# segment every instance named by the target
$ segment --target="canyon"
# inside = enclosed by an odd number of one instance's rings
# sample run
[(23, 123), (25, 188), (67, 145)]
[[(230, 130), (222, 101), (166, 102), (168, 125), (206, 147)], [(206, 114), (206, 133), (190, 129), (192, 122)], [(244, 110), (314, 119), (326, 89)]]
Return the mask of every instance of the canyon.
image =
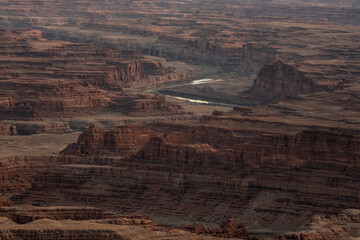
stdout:
[(183, 76), (170, 69), (166, 69), (158, 62), (142, 58), (133, 51), (116, 51), (109, 49), (97, 49), (91, 44), (77, 44), (65, 42), (48, 41), (42, 38), (42, 31), (38, 31), (2, 32), (2, 42), (6, 50), (2, 52), (2, 65), (1, 69), (2, 85), (1, 115), (3, 119), (26, 119), (46, 117), (61, 117), (72, 116), (76, 114), (87, 114), (98, 111), (117, 110), (126, 114), (138, 111), (165, 110), (174, 109), (174, 112), (181, 110), (181, 106), (173, 106), (165, 102), (165, 99), (161, 97), (141, 94), (134, 95), (120, 92), (113, 94), (110, 90), (141, 83), (140, 80), (154, 84), (162, 81), (166, 77), (167, 81), (183, 79)]
[(242, 239), (246, 240), (267, 239), (289, 240), (293, 239), (352, 240), (360, 238), (360, 4), (352, 0), (301, 0), (291, 1), (239, 0), (223, 1), (183, 0), (179, 1), (147, 0), (126, 1), (68, 0), (3, 0), (0, 12), (0, 239)]

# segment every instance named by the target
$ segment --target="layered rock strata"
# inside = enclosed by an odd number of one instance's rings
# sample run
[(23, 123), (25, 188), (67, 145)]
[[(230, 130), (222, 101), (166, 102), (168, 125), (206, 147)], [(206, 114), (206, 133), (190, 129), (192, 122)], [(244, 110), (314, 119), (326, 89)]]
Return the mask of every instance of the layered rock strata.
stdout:
[(151, 95), (134, 95), (118, 91), (123, 88), (138, 85), (152, 85), (168, 81), (183, 79), (183, 75), (178, 74), (173, 68), (165, 68), (158, 62), (142, 57), (131, 50), (125, 51), (109, 48), (96, 48), (93, 44), (83, 43), (74, 43), (59, 41), (48, 41), (42, 38), (42, 33), (38, 30), (30, 31), (0, 31), (0, 37), (4, 51), (1, 52), (0, 61), (0, 82), (2, 89), (0, 93), (0, 116), (4, 119), (25, 119), (49, 117), (70, 117), (75, 115), (106, 112), (115, 110), (126, 113), (145, 112), (150, 115), (152, 110), (161, 116), (162, 112), (176, 113), (181, 112), (181, 107), (166, 103), (163, 97)]
[(359, 210), (351, 209), (346, 209), (337, 215), (319, 216), (315, 216), (309, 224), (303, 229), (297, 232), (290, 233), (280, 234), (275, 238), (279, 240), (296, 239), (327, 239), (331, 240), (340, 239), (356, 239), (360, 237), (360, 229)]
[[(131, 213), (137, 212), (149, 214), (158, 219), (167, 215), (167, 224), (171, 223), (174, 219), (181, 219), (186, 222), (195, 220), (208, 223), (221, 222), (232, 217), (245, 223), (251, 233), (264, 234), (260, 229), (270, 229), (277, 232), (284, 228), (295, 229), (308, 221), (315, 213), (330, 214), (349, 207), (356, 208), (359, 202), (358, 189), (358, 162), (360, 157), (358, 137), (335, 132), (307, 130), (294, 135), (282, 134), (273, 134), (254, 137), (234, 138), (232, 147), (215, 143), (221, 140), (213, 140), (207, 143), (194, 139), (192, 144), (181, 143), (181, 133), (173, 134), (156, 133), (153, 137), (146, 128), (125, 127), (108, 132), (96, 130), (92, 126), (79, 139), (78, 143), (68, 147), (62, 154), (79, 154), (83, 156), (71, 162), (71, 156), (65, 156), (60, 160), (67, 163), (40, 173), (36, 176), (31, 189), (14, 202), (20, 203), (68, 205), (82, 204)], [(119, 151), (122, 143), (132, 146), (133, 144), (141, 148), (136, 154)], [(86, 157), (86, 153), (95, 155), (101, 152), (107, 155), (117, 155), (112, 161), (107, 161), (103, 158)], [(212, 129), (212, 139), (222, 138), (219, 129)], [(198, 133), (204, 132), (207, 128), (197, 128)]]
[(277, 101), (285, 99), (288, 97), (293, 97), (297, 95), (303, 94), (307, 94), (315, 92), (324, 91), (328, 91), (335, 86), (320, 85), (315, 82), (312, 78), (305, 73), (298, 70), (293, 66), (280, 61), (275, 62), (275, 63), (267, 65), (261, 68), (256, 78), (252, 87), (246, 93), (250, 97), (254, 97), (258, 99), (262, 102), (266, 102)]
[(69, 145), (68, 147), (61, 152), (61, 154), (66, 155), (81, 155), (98, 156), (104, 155), (109, 156), (113, 155), (115, 156), (121, 154), (121, 156), (128, 156), (135, 153), (144, 145), (148, 142), (151, 137), (157, 135), (157, 133), (143, 126), (139, 125), (124, 126), (118, 127), (113, 130), (107, 131), (103, 131), (96, 129), (95, 125), (91, 125), (86, 131), (79, 136), (77, 143)]
[(0, 212), (0, 239), (62, 239), (66, 240), (85, 239), (145, 239), (185, 239), (204, 240), (217, 239), (214, 237), (201, 235), (178, 229), (158, 226), (147, 216), (135, 215), (119, 215), (112, 213), (103, 212), (98, 209), (87, 207), (46, 207), (42, 208), (27, 206), (21, 206), (17, 207), (1, 207)]
[(45, 207), (21, 206), (15, 207), (0, 207), (0, 217), (6, 217), (19, 224), (24, 224), (32, 222), (39, 219), (46, 219), (59, 220), (68, 219), (80, 221), (80, 220), (84, 220), (107, 219), (114, 218), (117, 216), (114, 214), (104, 212), (99, 209), (88, 207), (65, 207), (61, 206), (53, 207)]

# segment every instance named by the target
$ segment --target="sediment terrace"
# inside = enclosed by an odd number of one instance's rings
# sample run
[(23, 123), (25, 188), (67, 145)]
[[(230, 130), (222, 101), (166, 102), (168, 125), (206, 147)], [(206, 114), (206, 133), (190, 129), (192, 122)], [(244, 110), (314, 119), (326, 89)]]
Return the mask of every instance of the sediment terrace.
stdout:
[[(66, 207), (62, 206), (54, 207), (45, 207), (43, 208), (24, 206), (9, 208), (0, 208), (0, 221), (1, 225), (0, 235), (1, 239), (77, 239), (160, 239), (195, 239), (197, 240), (218, 239), (210, 234), (200, 234), (193, 233), (179, 229), (174, 229), (158, 226), (153, 222), (150, 217), (137, 215), (133, 216), (119, 215), (108, 212), (104, 212), (99, 209), (82, 207)], [(233, 228), (224, 229), (219, 229), (219, 231), (229, 232), (230, 238), (234, 232), (240, 232), (241, 228), (237, 228), (235, 224)], [(248, 240), (246, 233), (242, 232), (241, 236)]]

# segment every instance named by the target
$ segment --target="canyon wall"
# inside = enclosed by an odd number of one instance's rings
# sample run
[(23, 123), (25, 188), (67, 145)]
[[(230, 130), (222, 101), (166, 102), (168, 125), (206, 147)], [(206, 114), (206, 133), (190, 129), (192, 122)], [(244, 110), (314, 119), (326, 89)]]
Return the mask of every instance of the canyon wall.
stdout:
[[(358, 190), (360, 146), (359, 138), (351, 135), (324, 131), (304, 131), (294, 135), (280, 134), (271, 134), (235, 142), (231, 148), (211, 143), (199, 143), (187, 144), (179, 142), (181, 134), (169, 135), (134, 126), (108, 131), (96, 130), (92, 126), (81, 136), (76, 144), (71, 145), (63, 151), (64, 157), (58, 161), (58, 166), (40, 173), (36, 176), (31, 189), (17, 198), (11, 198), (17, 203), (68, 205), (89, 205), (129, 213), (151, 214), (157, 221), (163, 216), (167, 216), (166, 224), (171, 224), (174, 219), (180, 219), (185, 222), (193, 221), (209, 223), (220, 223), (232, 217), (246, 224), (252, 233), (260, 229), (266, 229), (277, 223), (280, 228), (297, 229), (310, 219), (313, 214), (332, 214), (346, 208), (356, 208), (359, 202)], [(140, 149), (127, 154), (119, 150), (123, 143), (128, 146), (137, 146), (131, 150)], [(92, 157), (92, 153), (102, 153), (107, 155), (109, 159)], [(218, 135), (213, 129), (214, 139)], [(80, 157), (70, 156), (79, 153)], [(197, 132), (204, 131), (198, 127)]]
[[(312, 1), (245, 1), (185, 0), (170, 3), (162, 0), (143, 1), (53, 0), (3, 0), (0, 10), (0, 27), (14, 30), (0, 30), (0, 139), (2, 154), (0, 164), (0, 239), (180, 239), (249, 238), (246, 232), (262, 239), (359, 239), (359, 154), (360, 11), (352, 0)], [(167, 102), (164, 96), (141, 92), (158, 90), (161, 84), (190, 78), (194, 74), (186, 64), (162, 59), (158, 57), (194, 64), (195, 77), (215, 79), (205, 85), (178, 84), (179, 96), (208, 97), (208, 101), (256, 106), (252, 108), (241, 106), (227, 113), (228, 106), (180, 105)], [(57, 156), (55, 146), (65, 146), (76, 133), (65, 135), (73, 129), (78, 130), (94, 121), (100, 124), (99, 128), (92, 125)], [(119, 126), (120, 122), (146, 122), (145, 126), (135, 125)], [(167, 226), (158, 226), (143, 214), (150, 215), (157, 222)], [(203, 112), (215, 110), (212, 116), (200, 117)], [(258, 74), (252, 87), (246, 92), (251, 83), (252, 74)], [(168, 226), (183, 226), (179, 230)], [(187, 111), (194, 111), (193, 119)], [(228, 102), (233, 96), (238, 100)], [(116, 129), (102, 129), (110, 126)]]
[(160, 83), (184, 79), (192, 75), (189, 73), (179, 73), (173, 68), (165, 68), (158, 62), (142, 57), (132, 50), (123, 51), (113, 48), (98, 48), (88, 43), (74, 43), (59, 41), (48, 41), (42, 38), (42, 32), (38, 30), (26, 30), (8, 31), (2, 30), (0, 36), (4, 49), (1, 53), (0, 81), (2, 88), (0, 95), (0, 116), (4, 119), (16, 119), (21, 120), (48, 117), (68, 117), (87, 114), (114, 111), (129, 113), (146, 112), (147, 116), (153, 112), (160, 115), (166, 112), (176, 113), (182, 111), (181, 106), (167, 103), (164, 97), (149, 94), (145, 95), (125, 93), (120, 89), (133, 86), (155, 85)]
[(129, 155), (138, 151), (141, 147), (143, 145), (148, 142), (151, 137), (157, 135), (157, 133), (141, 125), (121, 126), (113, 130), (107, 131), (103, 131), (96, 129), (95, 125), (92, 125), (83, 133), (79, 136), (77, 143), (72, 144), (62, 151), (61, 154), (66, 155), (86, 155), (93, 156), (100, 155), (98, 156), (104, 155), (108, 156), (115, 155), (113, 156), (119, 155), (124, 156)]

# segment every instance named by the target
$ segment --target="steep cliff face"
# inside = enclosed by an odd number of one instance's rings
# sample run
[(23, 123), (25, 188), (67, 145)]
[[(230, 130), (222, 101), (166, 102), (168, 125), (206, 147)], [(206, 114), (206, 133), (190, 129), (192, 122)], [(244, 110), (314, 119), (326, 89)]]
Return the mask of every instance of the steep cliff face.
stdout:
[(110, 98), (106, 96), (106, 92), (95, 87), (83, 85), (78, 83), (70, 83), (46, 84), (35, 81), (31, 83), (23, 83), (21, 89), (15, 87), (22, 83), (8, 83), (2, 84), (4, 87), (9, 89), (6, 94), (11, 98), (11, 104), (7, 105), (2, 105), (0, 108), (0, 115), (5, 119), (22, 119), (20, 120), (35, 118), (46, 117), (71, 116), (83, 114), (91, 112), (103, 111), (108, 108), (114, 106)]
[(126, 103), (125, 108), (127, 112), (130, 116), (146, 116), (163, 115), (180, 114), (184, 114), (184, 108), (180, 105), (173, 104), (166, 101), (165, 96), (161, 95), (140, 94), (136, 94), (132, 102)]
[[(164, 140), (168, 143), (177, 145), (192, 144), (208, 144), (213, 147), (217, 149), (230, 149), (234, 147), (234, 144), (236, 144), (248, 141), (249, 136), (250, 134), (252, 138), (255, 133), (251, 131), (246, 132), (229, 129), (224, 126), (209, 126), (205, 125), (195, 126), (183, 125), (177, 126), (176, 124), (166, 123), (158, 123), (159, 130), (163, 129), (171, 128), (175, 127), (176, 131), (172, 131), (166, 132), (165, 138)], [(206, 121), (203, 116), (202, 122)]]
[[(58, 161), (60, 165), (37, 174), (30, 190), (18, 197), (11, 199), (17, 203), (68, 205), (81, 204), (115, 210), (127, 213), (142, 212), (163, 219), (161, 223), (181, 220), (187, 222), (196, 220), (208, 223), (220, 223), (232, 217), (248, 226), (249, 231), (280, 231), (284, 228), (294, 230), (308, 221), (316, 213), (324, 214), (335, 213), (344, 208), (356, 208), (359, 203), (359, 178), (360, 140), (356, 136), (324, 131), (304, 131), (293, 135), (277, 134), (251, 138), (234, 138), (225, 145), (218, 144), (222, 138), (222, 128), (212, 128), (209, 143), (199, 141), (202, 137), (188, 141), (181, 134), (194, 132), (188, 130), (174, 134), (155, 133), (151, 130), (134, 126), (129, 126), (109, 131), (101, 131), (91, 127), (80, 137), (78, 143), (70, 146), (63, 151), (64, 157)], [(207, 136), (209, 128), (197, 128), (198, 136)], [(92, 157), (100, 153), (109, 157)], [(80, 156), (73, 157), (65, 154), (75, 154)]]
[[(26, 190), (31, 187), (31, 181), (36, 173), (35, 168), (33, 172), (29, 171), (31, 168), (30, 164), (23, 158), (4, 158), (6, 159), (1, 159), (0, 164), (0, 170), (1, 168), (0, 174), (1, 184), (0, 182), (1, 188), (1, 194), (15, 194)], [(19, 181), (17, 182), (16, 178), (19, 178)]]
[[(286, 165), (287, 166), (300, 167), (304, 164), (312, 165), (317, 161), (324, 161), (324, 167), (330, 168), (332, 159), (336, 159), (338, 164), (345, 164), (345, 162), (351, 163), (353, 167), (357, 168), (357, 162), (360, 158), (360, 151), (359, 153), (360, 142), (359, 138), (355, 136), (324, 131), (307, 130), (295, 135), (284, 135), (266, 136), (248, 143), (240, 144), (235, 147), (235, 151), (238, 156), (240, 156), (240, 160), (245, 164), (249, 164), (253, 167), (261, 167), (262, 164)], [(353, 172), (349, 169), (348, 173)], [(328, 160), (330, 163), (325, 164)]]
[(108, 131), (100, 130), (96, 129), (95, 125), (91, 125), (86, 131), (79, 136), (77, 143), (71, 144), (66, 149), (61, 152), (61, 154), (66, 155), (109, 155), (126, 156), (139, 150), (151, 137), (156, 135), (155, 132), (143, 126), (137, 125), (127, 125), (115, 128), (116, 129)]
[(112, 79), (114, 83), (124, 87), (128, 87), (135, 84), (136, 82), (140, 82), (141, 79), (145, 78), (145, 75), (144, 70), (142, 64), (138, 61), (131, 61), (127, 62), (118, 63), (117, 66), (112, 69), (111, 72), (108, 77), (111, 82)]
[(16, 197), (29, 190), (32, 186), (35, 176), (40, 172), (48, 168), (49, 164), (53, 165), (51, 158), (43, 157), (34, 158), (28, 157), (9, 157), (0, 159), (0, 206), (11, 206), (13, 202), (10, 197)]
[(165, 143), (163, 139), (159, 137), (151, 139), (137, 154), (137, 158), (144, 162), (153, 163), (166, 166), (179, 168), (183, 171), (202, 171), (204, 167), (208, 168), (212, 168), (214, 163), (222, 157), (225, 157), (225, 154), (221, 154), (208, 144), (197, 144), (189, 145), (173, 144)]
[(122, 87), (126, 87), (143, 85), (150, 85), (182, 79), (182, 75), (177, 74), (174, 69), (166, 69), (162, 66), (160, 62), (155, 61), (148, 59), (142, 59), (130, 60), (117, 63), (113, 63), (113, 65), (116, 65), (111, 71), (107, 78), (107, 82), (112, 82), (116, 85)]
[(262, 102), (269, 102), (276, 101), (284, 99), (288, 97), (292, 97), (301, 94), (306, 94), (320, 91), (324, 91), (328, 90), (327, 86), (320, 86), (310, 78), (300, 71), (295, 68), (297, 67), (285, 63), (279, 60), (272, 64), (266, 65), (261, 68), (255, 80), (253, 86), (245, 93), (250, 97), (255, 98)]
[(275, 50), (269, 47), (259, 44), (249, 43), (247, 43), (242, 46), (240, 53), (241, 53), (241, 60), (239, 63), (239, 68), (240, 68), (242, 72), (244, 72), (248, 74), (250, 73), (254, 73), (258, 72), (261, 67), (265, 64), (274, 61), (276, 57), (275, 56)]
[[(339, 134), (325, 131), (305, 131), (295, 135), (272, 135), (260, 137), (245, 143), (241, 143), (230, 149), (219, 149), (207, 144), (201, 144), (167, 143), (166, 141), (179, 141), (179, 138), (175, 138), (171, 135), (165, 140), (159, 137), (153, 138), (137, 153), (136, 157), (142, 159), (143, 162), (150, 162), (167, 165), (174, 166), (188, 170), (206, 171), (221, 166), (225, 169), (233, 170), (252, 169), (262, 169), (266, 164), (273, 167), (308, 168), (321, 168), (331, 171), (336, 165), (344, 167), (343, 171), (345, 171), (353, 177), (358, 177), (357, 170), (359, 166), (357, 162), (360, 158), (360, 140), (355, 136)], [(351, 163), (351, 168), (346, 167), (346, 163)], [(336, 163), (332, 163), (332, 159), (336, 159)]]

